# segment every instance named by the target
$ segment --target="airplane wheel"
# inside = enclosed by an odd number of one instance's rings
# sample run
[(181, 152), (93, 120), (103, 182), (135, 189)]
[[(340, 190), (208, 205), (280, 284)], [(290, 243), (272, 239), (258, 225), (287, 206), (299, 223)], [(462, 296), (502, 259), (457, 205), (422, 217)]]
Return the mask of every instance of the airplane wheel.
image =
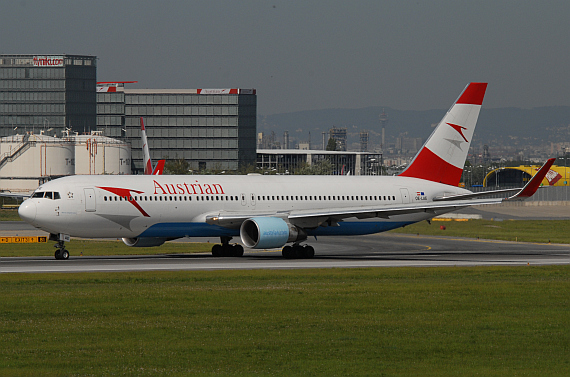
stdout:
[(244, 253), (244, 249), (242, 245), (237, 244), (232, 247), (232, 256), (237, 257), (242, 257)]
[(61, 259), (61, 249), (57, 249), (55, 252), (54, 256), (57, 260)]
[(222, 255), (222, 245), (216, 244), (212, 247), (212, 256), (215, 257), (221, 257)]
[(69, 252), (67, 250), (63, 249), (62, 251), (61, 249), (61, 259), (67, 260), (69, 257)]
[(313, 247), (309, 245), (306, 245), (304, 248), (304, 257), (308, 259), (310, 259), (314, 258), (315, 252)]
[(304, 259), (307, 258), (306, 247), (305, 247), (298, 245), (300, 246), (295, 247), (294, 249), (296, 258)]
[(293, 247), (289, 246), (285, 246), (282, 250), (282, 256), (286, 259), (293, 259), (295, 255), (294, 256), (294, 252)]

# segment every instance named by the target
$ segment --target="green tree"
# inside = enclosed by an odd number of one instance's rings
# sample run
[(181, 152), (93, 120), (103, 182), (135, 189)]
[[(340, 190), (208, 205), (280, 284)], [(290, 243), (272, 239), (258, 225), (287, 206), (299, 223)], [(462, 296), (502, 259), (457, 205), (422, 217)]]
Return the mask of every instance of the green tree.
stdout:
[(337, 149), (337, 143), (335, 139), (331, 138), (329, 138), (326, 148), (326, 151), (336, 151)]
[(187, 160), (180, 158), (182, 159), (168, 160), (166, 161), (164, 169), (164, 174), (169, 175), (184, 175), (189, 174), (190, 166)]
[(333, 165), (328, 159), (324, 159), (315, 163), (310, 166), (305, 163), (301, 165), (295, 170), (294, 174), (299, 175), (328, 175), (332, 174), (333, 169)]

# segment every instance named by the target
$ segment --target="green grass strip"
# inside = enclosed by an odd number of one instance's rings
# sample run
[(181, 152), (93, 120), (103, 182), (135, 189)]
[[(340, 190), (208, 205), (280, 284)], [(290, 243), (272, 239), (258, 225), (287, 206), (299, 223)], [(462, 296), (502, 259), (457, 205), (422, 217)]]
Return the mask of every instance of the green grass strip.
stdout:
[[(561, 243), (570, 244), (570, 220), (507, 220), (503, 221), (481, 220), (471, 220), (467, 221), (432, 221), (431, 225), (425, 221), (394, 230), (391, 232), (399, 233), (463, 237), (525, 242), (548, 243)], [(445, 230), (441, 230), (441, 226), (445, 226)]]
[[(65, 244), (66, 249), (69, 250), (71, 256), (94, 256), (117, 255), (143, 255), (176, 254), (210, 252), (213, 244), (209, 243), (185, 242), (168, 242), (158, 247), (130, 247), (126, 245), (121, 241), (77, 240), (73, 239)], [(0, 257), (21, 257), (44, 256), (53, 256), (56, 249), (52, 246), (56, 244), (55, 240), (46, 243), (28, 244), (0, 244)]]
[(341, 269), (309, 270), (55, 274), (2, 274), (0, 281), (0, 376), (186, 376), (190, 375), (211, 376), (292, 376), (459, 376), (567, 376), (570, 366), (570, 266), (525, 266), (518, 267)]
[(18, 213), (17, 209), (0, 209), (0, 221), (22, 221), (18, 214)]

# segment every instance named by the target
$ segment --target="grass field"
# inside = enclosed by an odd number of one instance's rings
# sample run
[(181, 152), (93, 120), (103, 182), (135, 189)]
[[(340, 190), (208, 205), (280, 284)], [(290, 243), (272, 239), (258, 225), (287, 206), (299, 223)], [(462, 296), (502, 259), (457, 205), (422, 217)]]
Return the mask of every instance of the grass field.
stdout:
[[(425, 221), (394, 230), (391, 232), (400, 233), (417, 234), (476, 238), (526, 242), (548, 243), (549, 242), (570, 244), (570, 220), (507, 220), (503, 221), (481, 220), (470, 220), (468, 221), (432, 221), (431, 225)], [(440, 229), (441, 226), (445, 226), (445, 230)]]
[(21, 221), (21, 219), (18, 214), (18, 211), (14, 209), (0, 209), (0, 221)]
[[(210, 252), (213, 244), (208, 243), (186, 242), (182, 243), (172, 242), (168, 242), (158, 247), (141, 248), (139, 247), (128, 247), (121, 241), (78, 240), (73, 239), (69, 242), (66, 242), (65, 246), (69, 251), (71, 256), (91, 256), (114, 255), (147, 255)], [(47, 243), (27, 244), (0, 244), (0, 257), (44, 256), (53, 256), (55, 251), (55, 241), (48, 241)]]
[(0, 275), (0, 376), (189, 376), (257, 375), (262, 376), (419, 376), (568, 376), (570, 367), (570, 266), (529, 267), (342, 269), (274, 271), (243, 271)]

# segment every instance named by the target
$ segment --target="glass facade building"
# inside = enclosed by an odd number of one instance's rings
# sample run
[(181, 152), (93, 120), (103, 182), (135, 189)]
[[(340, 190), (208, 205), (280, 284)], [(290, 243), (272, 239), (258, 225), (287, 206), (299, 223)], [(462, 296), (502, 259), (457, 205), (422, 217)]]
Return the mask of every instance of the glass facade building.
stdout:
[(64, 55), (0, 55), (0, 137), (29, 132), (39, 133), (43, 130), (46, 134), (61, 136), (65, 128), (78, 132), (87, 132), (96, 129), (96, 57), (92, 56)]
[(117, 138), (123, 137), (131, 144), (132, 152), (133, 172), (143, 171), (143, 158), (140, 125), (140, 118), (143, 117), (151, 156), (153, 163), (160, 159), (174, 160), (181, 159), (188, 161), (191, 170), (236, 170), (241, 167), (256, 164), (256, 127), (257, 99), (255, 90), (251, 89), (129, 89), (119, 86), (99, 86), (97, 97), (97, 128), (106, 136)]

